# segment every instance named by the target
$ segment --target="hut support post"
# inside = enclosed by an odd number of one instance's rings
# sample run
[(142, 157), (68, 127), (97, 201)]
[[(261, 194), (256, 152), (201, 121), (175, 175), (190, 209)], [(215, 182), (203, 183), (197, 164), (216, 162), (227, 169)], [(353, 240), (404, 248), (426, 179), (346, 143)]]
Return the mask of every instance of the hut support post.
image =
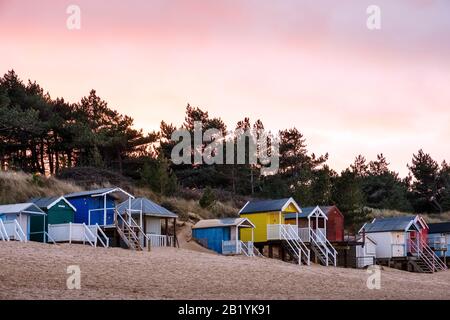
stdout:
[(173, 223), (174, 223), (173, 230), (173, 239), (174, 239), (173, 243), (173, 247), (176, 248), (177, 244), (178, 240), (177, 242), (176, 227), (176, 218), (174, 218)]
[(44, 215), (43, 224), (43, 243), (47, 243), (45, 230), (46, 220), (46, 215)]
[(128, 215), (129, 215), (128, 219), (129, 221), (129, 225), (131, 225), (131, 198), (130, 196), (128, 200), (129, 206)]
[(107, 211), (106, 206), (107, 208), (107, 202), (106, 195), (104, 195), (104, 224), (106, 227), (107, 221)]
[(236, 239), (235, 237), (236, 241), (236, 254), (240, 253), (239, 252), (239, 245), (238, 232), (238, 228), (240, 227), (236, 226), (235, 229)]

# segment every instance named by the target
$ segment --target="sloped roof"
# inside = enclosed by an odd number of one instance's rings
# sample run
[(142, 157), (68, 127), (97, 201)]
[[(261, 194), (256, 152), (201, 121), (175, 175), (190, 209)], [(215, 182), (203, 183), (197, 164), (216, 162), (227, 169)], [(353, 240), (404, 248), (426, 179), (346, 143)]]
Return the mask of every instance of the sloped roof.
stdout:
[[(300, 209), (303, 211), (297, 215), (300, 218), (306, 218), (312, 214), (315, 209), (317, 209), (318, 206), (314, 206), (316, 207), (307, 207)], [(331, 207), (319, 206), (319, 208), (326, 217), (328, 210), (333, 207)], [(295, 219), (296, 217), (296, 213), (290, 213), (285, 215), (285, 219)]]
[(450, 222), (446, 222), (442, 223), (436, 223), (428, 224), (429, 228), (429, 232), (427, 232), (431, 234), (438, 233), (450, 233)]
[(210, 228), (218, 227), (222, 227), (237, 226), (254, 228), (255, 226), (246, 218), (225, 218), (223, 219), (214, 219), (202, 220), (200, 221), (191, 228), (195, 229)]
[[(157, 204), (150, 200), (146, 198), (138, 198), (134, 199), (131, 199), (131, 204), (132, 214), (136, 214), (141, 211), (144, 215), (151, 216), (167, 218), (178, 218), (178, 215)], [(118, 212), (122, 214), (131, 206), (128, 199), (117, 206)]]
[(109, 188), (105, 188), (87, 191), (77, 192), (68, 194), (64, 196), (66, 199), (79, 197), (92, 196), (98, 196), (106, 194), (111, 194), (113, 193), (117, 194), (121, 194), (124, 196), (121, 198), (125, 199), (129, 196), (133, 196), (122, 189), (117, 187), (111, 187)]
[(33, 203), (21, 203), (17, 204), (0, 205), (0, 215), (3, 214), (13, 214), (26, 213), (36, 215), (45, 215), (45, 212), (43, 211), (37, 206)]
[(55, 205), (61, 201), (63, 201), (71, 208), (76, 212), (76, 208), (62, 196), (61, 197), (55, 196), (56, 197), (52, 197), (34, 198), (29, 201), (35, 204), (40, 208), (43, 209), (50, 209)]
[(250, 201), (240, 210), (239, 214), (268, 212), (281, 211), (288, 205), (292, 203), (297, 207), (300, 212), (301, 210), (296, 202), (291, 198), (282, 198), (284, 199), (270, 200), (260, 200)]
[(370, 223), (366, 223), (363, 227), (366, 233), (384, 232), (397, 231), (404, 231), (408, 230), (411, 225), (413, 225), (417, 228), (415, 224), (416, 216), (404, 216), (402, 217), (378, 218)]

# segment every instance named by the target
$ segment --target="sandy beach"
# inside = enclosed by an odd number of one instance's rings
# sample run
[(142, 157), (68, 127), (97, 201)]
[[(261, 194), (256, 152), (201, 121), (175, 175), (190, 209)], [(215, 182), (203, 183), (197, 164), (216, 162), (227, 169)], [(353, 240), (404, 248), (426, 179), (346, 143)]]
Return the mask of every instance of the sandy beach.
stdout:
[[(229, 257), (186, 249), (165, 248), (155, 249), (151, 252), (137, 252), (116, 248), (96, 248), (80, 245), (50, 245), (35, 243), (11, 243), (0, 242), (1, 267), (0, 272), (0, 300), (9, 299), (450, 299), (450, 271), (433, 274), (418, 274), (385, 268), (381, 274), (381, 290), (369, 290), (366, 285), (368, 274), (366, 270), (349, 269), (317, 266), (299, 266), (268, 258)], [(68, 265), (78, 265), (81, 269), (81, 290), (68, 290), (66, 286)]]

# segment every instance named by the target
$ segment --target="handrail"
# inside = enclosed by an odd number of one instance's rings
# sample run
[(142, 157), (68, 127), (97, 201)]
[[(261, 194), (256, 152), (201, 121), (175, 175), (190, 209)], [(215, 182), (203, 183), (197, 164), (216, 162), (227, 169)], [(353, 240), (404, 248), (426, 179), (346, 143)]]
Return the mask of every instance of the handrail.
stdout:
[(56, 241), (47, 233), (49, 232), (44, 231), (44, 239), (46, 235), (47, 236), (47, 240), (49, 239), (54, 243), (52, 244), (56, 245)]
[[(84, 238), (88, 241), (91, 246), (96, 247), (97, 245), (97, 238), (87, 226), (84, 222), (83, 224), (84, 228), (85, 235), (84, 233), (85, 237)], [(96, 239), (95, 241), (95, 245), (94, 243), (90, 241), (88, 237), (86, 237), (86, 230), (89, 232), (92, 237)]]
[[(135, 239), (139, 241), (139, 237), (136, 234), (132, 228), (120, 214), (117, 214), (117, 215), (128, 228), (130, 232), (130, 233)], [(150, 240), (149, 239), (143, 232), (142, 233), (147, 240), (147, 245), (148, 245)]]
[(135, 226), (136, 227), (137, 227), (145, 239), (146, 239), (147, 243), (150, 241), (149, 237), (144, 233), (140, 225), (138, 224), (137, 223), (134, 219), (130, 213), (130, 218), (131, 222), (133, 222)]
[(307, 260), (307, 265), (310, 265), (310, 251), (299, 237), (292, 225), (280, 225), (280, 233), (287, 242), (293, 251), (296, 253), (299, 260), (299, 264), (301, 264), (302, 258), (302, 253), (304, 254)]
[(323, 239), (325, 239), (326, 249), (331, 251), (330, 249), (331, 247), (332, 251), (331, 254), (333, 258), (333, 263), (335, 267), (337, 263), (336, 259), (337, 261), (336, 257), (338, 253), (337, 252), (335, 249), (321, 230), (322, 229), (317, 229), (318, 233), (322, 236)]
[(88, 225), (91, 225), (91, 212), (99, 211), (102, 212), (110, 210), (115, 210), (114, 206), (109, 208), (104, 208), (92, 209), (88, 210)]
[(95, 225), (98, 233), (100, 230), (100, 234), (105, 238), (106, 242), (106, 245), (101, 238), (97, 236), (98, 239), (105, 248), (109, 247), (109, 239), (104, 232), (99, 226), (98, 224)]
[[(18, 222), (16, 218), (14, 221), (16, 226), (15, 230), (15, 234), (17, 235), (21, 242), (27, 242), (27, 237), (22, 228)], [(19, 230), (23, 237), (23, 240), (19, 232)]]
[[(313, 243), (320, 251), (325, 257), (325, 261), (323, 261), (327, 267), (329, 265), (328, 260), (329, 260), (328, 255), (328, 249), (325, 247), (324, 247), (326, 251), (325, 253), (323, 249), (318, 243), (316, 239), (317, 239), (317, 235), (311, 227), (310, 231), (312, 235), (311, 237), (310, 237)], [(320, 256), (319, 254), (319, 258), (323, 258)]]
[[(239, 245), (241, 254), (243, 252), (245, 256), (247, 256), (248, 257), (250, 253), (247, 245), (243, 242), (239, 240)], [(244, 247), (245, 249), (245, 250), (243, 249)]]
[(4, 222), (3, 224), (3, 220), (0, 219), (0, 233), (2, 237), (2, 239), (4, 242), (6, 237), (6, 241), (10, 241), (10, 239), (5, 227)]
[(427, 245), (423, 239), (420, 239), (420, 244), (423, 249), (424, 249), (425, 253), (428, 253), (432, 258), (434, 263), (438, 265), (439, 269), (443, 270), (447, 270), (448, 269), (447, 267), (440, 259), (435, 253), (435, 252), (431, 250), (431, 248)]
[(300, 237), (299, 238), (298, 230), (295, 229), (293, 225), (287, 225), (287, 227), (292, 235), (292, 233), (297, 236), (297, 241), (300, 247), (302, 253), (306, 256), (307, 260), (307, 264), (310, 265), (310, 251)]
[(300, 265), (301, 263), (301, 250), (300, 248), (293, 240), (289, 235), (287, 231), (280, 225), (280, 234), (287, 242), (290, 247), (296, 255)]
[(429, 268), (434, 272), (436, 271), (436, 267), (435, 265), (426, 254), (422, 254), (422, 253), (419, 246), (412, 240), (410, 239), (408, 239), (409, 242), (412, 249), (413, 249), (417, 252), (417, 256), (422, 259)]

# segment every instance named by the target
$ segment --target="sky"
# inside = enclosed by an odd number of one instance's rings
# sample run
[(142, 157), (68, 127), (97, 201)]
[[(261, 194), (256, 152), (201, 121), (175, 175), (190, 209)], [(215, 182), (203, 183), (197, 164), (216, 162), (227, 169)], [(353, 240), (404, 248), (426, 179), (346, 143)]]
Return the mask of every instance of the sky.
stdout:
[[(392, 169), (405, 176), (413, 154), (422, 148), (438, 161), (450, 160), (450, 18), (450, 0), (316, 0), (312, 1), (290, 0), (73, 0), (0, 0), (0, 74), (13, 68), (23, 80), (34, 79), (54, 97), (62, 97), (71, 102), (77, 102), (93, 89), (115, 109), (134, 118), (136, 127), (151, 131), (158, 128), (161, 120), (178, 125), (183, 123), (185, 108), (188, 103), (208, 111), (211, 117), (221, 117), (230, 128), (245, 117), (262, 120), (266, 128), (274, 131), (295, 126), (306, 136), (309, 151), (319, 154), (329, 153), (329, 165), (338, 172), (348, 166), (359, 153), (373, 161), (381, 151), (387, 157)], [(69, 30), (66, 26), (68, 5), (78, 5), (81, 10), (81, 30)], [(366, 25), (368, 5), (378, 5), (381, 10), (381, 30), (369, 30)]]

